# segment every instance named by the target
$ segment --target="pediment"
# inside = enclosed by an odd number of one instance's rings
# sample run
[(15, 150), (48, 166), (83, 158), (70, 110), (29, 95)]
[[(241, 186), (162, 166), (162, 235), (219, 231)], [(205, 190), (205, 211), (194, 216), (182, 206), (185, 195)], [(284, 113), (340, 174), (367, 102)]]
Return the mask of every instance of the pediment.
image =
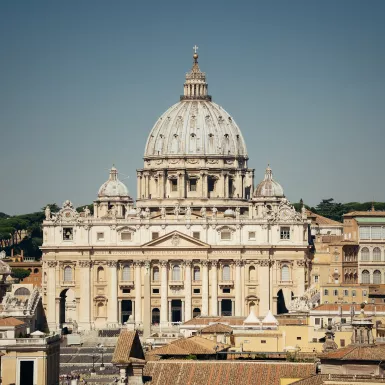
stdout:
[(160, 248), (198, 248), (196, 247), (202, 248), (206, 248), (211, 247), (207, 244), (199, 240), (177, 231), (173, 231), (163, 236), (149, 242), (143, 245), (143, 247)]

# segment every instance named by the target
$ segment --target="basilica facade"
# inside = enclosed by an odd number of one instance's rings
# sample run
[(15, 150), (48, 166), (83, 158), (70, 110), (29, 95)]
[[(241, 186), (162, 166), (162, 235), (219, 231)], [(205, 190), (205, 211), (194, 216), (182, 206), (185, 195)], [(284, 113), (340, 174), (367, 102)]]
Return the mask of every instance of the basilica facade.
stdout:
[(55, 330), (67, 325), (85, 330), (117, 326), (129, 321), (148, 331), (151, 324), (167, 325), (171, 322), (183, 322), (197, 316), (215, 316), (222, 315), (247, 316), (252, 309), (257, 316), (265, 316), (270, 309), (274, 314), (285, 312), (289, 303), (299, 297), (307, 288), (311, 262), (308, 240), (308, 222), (305, 211), (298, 213), (285, 197), (281, 186), (274, 178), (269, 166), (255, 188), (254, 169), (249, 168), (246, 145), (240, 129), (232, 117), (208, 95), (206, 76), (198, 66), (198, 53), (194, 53), (192, 70), (187, 73), (181, 100), (168, 109), (158, 120), (149, 134), (144, 153), (144, 166), (137, 171), (137, 198), (135, 203), (122, 182), (115, 167), (111, 168), (108, 180), (100, 187), (92, 214), (88, 208), (78, 214), (70, 201), (65, 201), (60, 211), (54, 214), (47, 207), (43, 230), (43, 302), (49, 328)]

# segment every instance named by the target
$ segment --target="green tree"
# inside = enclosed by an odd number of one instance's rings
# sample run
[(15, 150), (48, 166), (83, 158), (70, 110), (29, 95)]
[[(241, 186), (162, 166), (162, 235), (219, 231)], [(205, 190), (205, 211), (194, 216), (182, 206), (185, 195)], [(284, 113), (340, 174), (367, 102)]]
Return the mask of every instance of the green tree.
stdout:
[(324, 199), (317, 205), (316, 209), (316, 213), (320, 215), (331, 219), (336, 221), (340, 221), (341, 222), (343, 218), (343, 213), (344, 215), (347, 211), (346, 206), (345, 208), (343, 204), (334, 202), (334, 198), (330, 198), (328, 199)]
[(90, 211), (90, 214), (93, 215), (94, 210), (94, 206), (93, 204), (90, 204), (86, 205), (80, 206), (76, 208), (77, 212), (83, 212), (83, 211), (87, 206)]
[(55, 203), (50, 203), (48, 204), (40, 210), (45, 211), (46, 207), (46, 206), (50, 206), (49, 207), (52, 213), (58, 213), (56, 212), (60, 211), (60, 207)]
[(30, 271), (26, 269), (18, 268), (12, 268), (11, 271), (11, 276), (14, 278), (23, 279), (29, 276), (30, 275)]

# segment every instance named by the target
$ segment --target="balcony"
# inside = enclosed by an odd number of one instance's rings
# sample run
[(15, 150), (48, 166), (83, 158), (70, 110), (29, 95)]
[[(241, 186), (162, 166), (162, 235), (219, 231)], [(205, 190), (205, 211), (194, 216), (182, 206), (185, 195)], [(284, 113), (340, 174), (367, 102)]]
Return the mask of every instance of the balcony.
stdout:
[(75, 281), (61, 281), (61, 286), (72, 287), (74, 287), (76, 283)]
[(130, 280), (124, 280), (123, 282), (123, 280), (119, 282), (120, 289), (121, 288), (133, 288), (135, 286), (134, 281)]
[(286, 286), (291, 286), (293, 285), (293, 281), (292, 280), (288, 280), (284, 281), (280, 280), (282, 281), (279, 281), (279, 285)]
[(184, 285), (184, 281), (178, 280), (173, 280), (169, 282), (170, 289), (171, 288), (182, 288)]
[(220, 280), (219, 282), (219, 286), (222, 287), (233, 287), (234, 285), (234, 281), (232, 280)]

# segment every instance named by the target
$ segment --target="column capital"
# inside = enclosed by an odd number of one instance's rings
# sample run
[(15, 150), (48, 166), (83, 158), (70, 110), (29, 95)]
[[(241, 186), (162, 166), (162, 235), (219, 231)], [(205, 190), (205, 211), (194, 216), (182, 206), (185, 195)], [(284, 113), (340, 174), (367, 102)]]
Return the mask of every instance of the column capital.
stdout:
[(210, 262), (212, 267), (213, 267), (217, 268), (219, 264), (219, 261), (217, 260), (211, 260)]
[(201, 263), (203, 267), (208, 267), (210, 262), (209, 260), (201, 260)]
[(162, 267), (166, 267), (166, 269), (168, 265), (168, 261), (163, 260), (159, 262), (160, 266)]
[(82, 268), (91, 268), (93, 264), (93, 261), (89, 260), (80, 260), (82, 261), (78, 261), (79, 266)]
[(118, 266), (118, 262), (116, 261), (107, 261), (106, 263), (108, 267), (112, 268), (116, 268)]
[(134, 261), (133, 263), (135, 267), (136, 268), (140, 268), (142, 266), (143, 262), (144, 261), (136, 261), (138, 260)]
[(262, 267), (271, 267), (274, 263), (274, 261), (267, 259), (263, 260), (260, 260), (256, 261), (256, 265), (257, 264)]
[(184, 262), (183, 260), (183, 265), (186, 267), (191, 267), (192, 265), (192, 261), (190, 260), (185, 260)]
[(244, 265), (244, 261), (242, 260), (235, 260), (235, 265), (238, 267), (242, 267)]
[(47, 261), (47, 264), (48, 268), (55, 268), (57, 265), (57, 261)]

